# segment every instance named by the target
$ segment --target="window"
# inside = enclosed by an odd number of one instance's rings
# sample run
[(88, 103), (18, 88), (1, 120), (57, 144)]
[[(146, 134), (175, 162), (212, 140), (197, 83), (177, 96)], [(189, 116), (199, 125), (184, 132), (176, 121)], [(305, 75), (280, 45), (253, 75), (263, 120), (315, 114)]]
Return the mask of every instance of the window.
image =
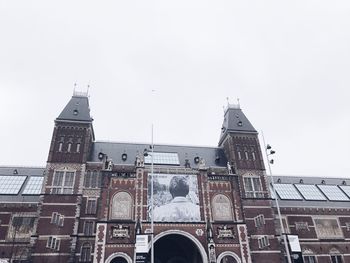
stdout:
[(74, 177), (75, 173), (74, 172), (62, 171), (55, 171), (52, 186), (51, 193), (54, 194), (72, 194), (73, 192)]
[(262, 236), (258, 238), (258, 244), (260, 249), (264, 248), (270, 245), (269, 242), (268, 236)]
[(80, 148), (81, 144), (79, 143), (77, 143), (76, 148), (76, 152), (79, 153), (80, 153)]
[(96, 214), (97, 204), (97, 200), (95, 199), (88, 199), (87, 201), (86, 210), (86, 214)]
[(63, 226), (64, 224), (64, 216), (56, 212), (54, 212), (53, 214), (52, 212), (51, 223), (59, 226)]
[(85, 176), (84, 183), (84, 187), (89, 188), (96, 188), (100, 186), (100, 179), (101, 179), (100, 175), (98, 171), (87, 171)]
[(88, 243), (84, 243), (81, 249), (81, 254), (80, 261), (83, 262), (91, 262), (91, 245)]
[(58, 152), (62, 152), (63, 144), (61, 141), (59, 144)]
[(93, 235), (94, 231), (94, 222), (92, 221), (85, 221), (83, 229), (84, 235), (90, 236)]
[(244, 179), (245, 193), (247, 198), (263, 198), (264, 196), (262, 189), (260, 178), (255, 176), (254, 177), (250, 176), (250, 177), (245, 176)]
[(68, 145), (67, 152), (71, 152), (72, 143), (68, 143)]
[(11, 221), (10, 227), (8, 233), (8, 238), (13, 239), (22, 239), (30, 238), (31, 235), (33, 231), (35, 221), (35, 217), (16, 215), (14, 215)]
[(249, 158), (249, 156), (247, 151), (245, 151), (245, 159), (248, 160)]
[(334, 263), (343, 263), (343, 260), (341, 255), (331, 255), (331, 262)]
[(304, 258), (304, 263), (316, 263), (317, 261), (316, 262), (316, 257), (313, 255), (310, 255), (302, 257)]
[(256, 158), (255, 152), (252, 152), (252, 157), (255, 162)]
[(263, 214), (261, 214), (257, 216), (254, 218), (255, 225), (256, 227), (260, 227), (264, 225), (265, 225), (265, 219)]
[(350, 231), (350, 222), (346, 222), (345, 224), (347, 232), (348, 231)]
[(60, 240), (56, 237), (54, 237), (50, 236), (47, 241), (46, 247), (54, 250), (58, 251), (60, 247)]

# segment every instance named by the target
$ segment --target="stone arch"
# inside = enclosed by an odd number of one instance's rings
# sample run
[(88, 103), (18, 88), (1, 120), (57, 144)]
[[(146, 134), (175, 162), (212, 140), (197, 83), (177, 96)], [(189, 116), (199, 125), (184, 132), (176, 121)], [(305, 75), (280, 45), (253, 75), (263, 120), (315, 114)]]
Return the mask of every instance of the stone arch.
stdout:
[(127, 192), (123, 191), (120, 191), (115, 194), (112, 199), (111, 206), (110, 218), (113, 219), (132, 219), (133, 217), (133, 199), (131, 195)]
[[(202, 245), (199, 240), (192, 235), (184, 231), (180, 230), (169, 230), (162, 232), (154, 237), (154, 243), (158, 240), (168, 235), (175, 234), (184, 236), (190, 239), (197, 247), (201, 255), (203, 263), (208, 263), (207, 253)], [(149, 251), (150, 249), (152, 247), (149, 247)]]
[(222, 194), (216, 194), (212, 199), (212, 213), (214, 221), (231, 221), (233, 220), (232, 203), (230, 199), (226, 195)]
[(237, 263), (241, 263), (241, 260), (238, 255), (233, 252), (229, 251), (224, 251), (226, 252), (222, 252), (217, 258), (217, 263), (220, 263), (222, 259), (226, 256), (230, 256), (234, 258), (235, 259)]
[(128, 254), (121, 252), (116, 252), (112, 254), (106, 259), (105, 263), (111, 263), (114, 258), (121, 257), (125, 259), (128, 263), (133, 263), (132, 259), (131, 258)]

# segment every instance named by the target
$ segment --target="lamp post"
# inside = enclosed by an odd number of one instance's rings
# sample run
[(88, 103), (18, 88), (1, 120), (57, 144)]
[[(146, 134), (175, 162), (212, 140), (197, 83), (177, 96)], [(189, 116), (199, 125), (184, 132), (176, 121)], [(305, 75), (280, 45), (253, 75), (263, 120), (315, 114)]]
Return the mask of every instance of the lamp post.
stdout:
[(264, 144), (266, 157), (268, 165), (271, 182), (272, 185), (275, 198), (276, 208), (277, 208), (278, 216), (281, 228), (281, 235), (280, 235), (283, 239), (284, 244), (288, 263), (292, 263), (290, 253), (288, 246), (285, 229), (283, 223), (280, 210), (279, 204), (273, 178), (272, 173), (271, 164), (275, 163), (273, 159), (270, 160), (269, 156), (275, 154), (275, 152), (269, 144), (266, 145), (263, 133), (262, 132), (262, 136)]
[(150, 178), (151, 182), (151, 195), (150, 199), (151, 211), (151, 255), (151, 263), (154, 263), (154, 200), (153, 196), (154, 190), (154, 182), (153, 178), (154, 174), (154, 151), (153, 132), (153, 124), (152, 122), (151, 131), (151, 153), (149, 154), (146, 148), (143, 155), (146, 156), (151, 155), (151, 174), (149, 178)]

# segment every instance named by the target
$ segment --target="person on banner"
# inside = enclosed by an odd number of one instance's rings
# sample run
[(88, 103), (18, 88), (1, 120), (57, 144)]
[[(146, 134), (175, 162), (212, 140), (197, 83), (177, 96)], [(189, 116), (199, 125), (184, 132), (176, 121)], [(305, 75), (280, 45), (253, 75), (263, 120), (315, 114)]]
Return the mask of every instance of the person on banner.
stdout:
[(172, 199), (170, 203), (159, 206), (154, 208), (154, 221), (179, 222), (185, 222), (200, 221), (200, 210), (198, 205), (192, 202), (187, 197), (189, 193), (189, 186), (188, 179), (184, 176), (174, 175), (170, 181), (169, 186), (169, 191), (173, 199)]

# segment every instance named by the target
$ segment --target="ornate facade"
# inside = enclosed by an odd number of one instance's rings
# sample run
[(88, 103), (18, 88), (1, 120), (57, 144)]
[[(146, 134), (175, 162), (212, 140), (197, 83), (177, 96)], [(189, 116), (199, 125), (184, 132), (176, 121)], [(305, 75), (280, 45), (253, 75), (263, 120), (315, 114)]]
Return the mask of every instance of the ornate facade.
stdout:
[[(15, 168), (0, 168), (1, 176), (11, 176), (23, 181), (23, 186), (13, 193), (13, 200), (1, 192), (3, 200), (0, 223), (0, 258), (17, 262), (88, 262), (94, 263), (139, 262), (135, 248), (137, 236), (152, 236), (151, 219), (154, 218), (154, 251), (156, 263), (192, 262), (197, 263), (217, 263), (284, 262), (284, 253), (279, 238), (279, 229), (270, 192), (270, 184), (266, 174), (257, 132), (238, 106), (231, 105), (226, 109), (218, 147), (206, 147), (167, 145), (154, 145), (131, 143), (96, 142), (87, 95), (75, 94), (55, 121), (46, 168), (18, 169), (17, 173), (12, 172)], [(332, 248), (335, 255), (341, 255), (341, 261), (335, 261), (329, 256), (316, 258), (319, 262), (345, 262), (348, 253), (349, 221), (349, 198), (342, 209), (307, 208), (311, 202), (304, 202), (305, 206), (301, 211), (286, 200), (281, 200), (284, 223), (290, 233), (299, 235), (307, 260), (314, 260), (307, 255), (328, 254)], [(329, 246), (327, 251), (320, 249), (319, 240), (329, 237), (342, 241), (335, 247)], [(41, 188), (26, 195), (24, 191), (30, 186), (30, 180), (37, 180)], [(311, 215), (316, 213), (323, 215), (313, 219)], [(305, 244), (315, 236), (315, 243)], [(145, 253), (146, 260), (150, 261), (150, 253)]]

